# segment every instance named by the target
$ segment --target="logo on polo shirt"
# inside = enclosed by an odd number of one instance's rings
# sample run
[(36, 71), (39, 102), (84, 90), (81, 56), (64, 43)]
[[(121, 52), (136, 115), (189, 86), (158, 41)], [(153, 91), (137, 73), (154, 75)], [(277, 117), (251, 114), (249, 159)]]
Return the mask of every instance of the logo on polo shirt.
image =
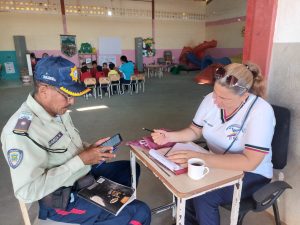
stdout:
[(237, 136), (241, 129), (241, 126), (237, 124), (233, 124), (229, 126), (228, 126), (225, 131), (226, 137), (227, 135), (228, 140), (232, 140)]

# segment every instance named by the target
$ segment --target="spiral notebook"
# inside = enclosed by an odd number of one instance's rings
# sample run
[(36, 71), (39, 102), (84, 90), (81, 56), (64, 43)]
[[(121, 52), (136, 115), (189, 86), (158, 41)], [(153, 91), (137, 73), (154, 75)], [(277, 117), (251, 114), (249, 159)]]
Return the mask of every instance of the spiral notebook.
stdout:
[(175, 163), (168, 159), (165, 155), (167, 152), (167, 155), (174, 152), (182, 150), (187, 150), (199, 152), (208, 154), (209, 152), (200, 146), (192, 142), (188, 142), (186, 143), (176, 143), (173, 147), (169, 148), (163, 148), (155, 150), (156, 149), (150, 149), (149, 154), (160, 163), (171, 171), (176, 175), (179, 175), (187, 172), (187, 168), (185, 168)]

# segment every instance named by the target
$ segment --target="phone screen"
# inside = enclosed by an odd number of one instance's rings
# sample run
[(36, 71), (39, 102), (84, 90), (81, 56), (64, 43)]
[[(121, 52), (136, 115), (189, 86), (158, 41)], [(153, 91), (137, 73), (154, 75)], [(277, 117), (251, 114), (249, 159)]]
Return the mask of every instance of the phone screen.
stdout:
[(122, 141), (122, 138), (120, 134), (117, 134), (111, 137), (111, 138), (100, 145), (100, 146), (104, 147), (109, 146), (115, 147), (119, 145)]

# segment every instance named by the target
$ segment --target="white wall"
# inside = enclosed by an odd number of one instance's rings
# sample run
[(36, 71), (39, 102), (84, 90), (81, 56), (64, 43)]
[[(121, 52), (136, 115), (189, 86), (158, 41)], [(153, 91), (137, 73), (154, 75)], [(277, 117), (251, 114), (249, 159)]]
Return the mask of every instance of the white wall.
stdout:
[(245, 16), (246, 10), (246, 6), (247, 0), (213, 0), (212, 2), (208, 4), (206, 12), (207, 16), (207, 21), (212, 21), (225, 19), (238, 17), (243, 16)]
[(289, 108), (292, 114), (288, 160), (288, 163), (286, 167), (283, 171), (285, 175), (285, 180), (294, 188), (291, 190), (287, 190), (280, 199), (279, 204), (281, 219), (289, 225), (296, 225), (300, 224), (300, 217), (299, 213), (300, 207), (300, 181), (299, 177), (300, 165), (300, 129), (300, 99), (299, 95), (300, 85), (300, 66), (299, 62), (300, 54), (300, 31), (299, 24), (300, 18), (299, 14), (300, 10), (300, 2), (292, 0), (278, 0), (278, 6), (275, 30), (271, 64), (268, 84), (269, 100), (271, 103)]
[[(44, 14), (35, 14), (5, 13), (0, 13), (0, 27), (1, 33), (0, 50), (14, 50), (13, 35), (25, 35), (28, 50), (60, 50), (59, 35), (63, 33), (62, 20), (59, 14), (50, 15)], [(113, 17), (85, 16), (78, 16), (72, 15), (67, 17), (68, 34), (73, 34), (77, 36), (77, 45), (83, 42), (89, 42), (98, 49), (98, 38), (101, 36), (116, 36), (121, 38), (122, 42), (122, 49), (134, 49), (134, 37), (141, 37), (145, 38), (152, 36), (152, 26), (151, 17), (143, 18)], [(193, 21), (183, 20), (181, 21), (168, 19), (166, 20), (156, 20), (156, 49), (164, 49), (168, 48), (175, 49), (181, 49), (188, 43), (199, 43), (204, 41), (205, 30), (204, 21)], [(177, 0), (161, 0), (156, 2), (156, 10), (194, 13), (204, 12), (205, 8), (205, 4), (201, 2), (197, 2), (190, 0), (183, 1)], [(88, 4), (93, 5), (97, 4), (107, 6), (119, 7), (151, 10), (151, 3), (147, 2), (125, 1), (116, 0), (112, 1), (81, 1), (81, 4)], [(73, 0), (66, 3), (75, 5), (77, 1)]]
[(246, 13), (246, 0), (227, 0), (225, 1), (215, 0), (208, 4), (206, 11), (207, 17), (206, 36), (206, 40), (210, 40), (214, 39), (218, 41), (217, 48), (228, 48), (228, 54), (231, 55), (230, 49), (240, 48), (242, 53), (244, 41), (244, 37), (240, 34), (246, 22), (238, 17), (245, 17)]
[(242, 29), (246, 22), (242, 21), (237, 21), (228, 24), (224, 24), (209, 26), (206, 27), (206, 40), (210, 40), (214, 39), (218, 41), (218, 43), (217, 47), (220, 48), (243, 48), (244, 41), (244, 37), (241, 34)]

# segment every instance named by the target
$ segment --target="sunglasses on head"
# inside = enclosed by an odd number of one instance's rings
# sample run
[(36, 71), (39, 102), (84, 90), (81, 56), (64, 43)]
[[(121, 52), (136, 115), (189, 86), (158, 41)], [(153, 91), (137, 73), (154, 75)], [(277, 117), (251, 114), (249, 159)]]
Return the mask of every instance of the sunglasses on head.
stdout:
[(239, 81), (237, 77), (233, 75), (226, 75), (226, 71), (224, 67), (219, 67), (218, 69), (217, 67), (215, 74), (215, 79), (217, 80), (221, 80), (219, 79), (225, 78), (225, 83), (230, 87), (237, 87), (247, 90), (249, 89), (245, 87), (238, 84), (238, 80)]

